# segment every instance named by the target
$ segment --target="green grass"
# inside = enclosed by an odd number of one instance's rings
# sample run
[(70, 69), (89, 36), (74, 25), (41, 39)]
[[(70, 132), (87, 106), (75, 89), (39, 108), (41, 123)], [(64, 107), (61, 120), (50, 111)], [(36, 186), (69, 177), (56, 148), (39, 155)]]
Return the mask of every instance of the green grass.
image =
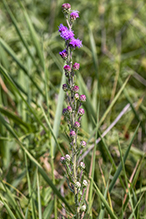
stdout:
[[(67, 136), (68, 131), (62, 116), (62, 110), (65, 106), (62, 88), (65, 78), (62, 68), (64, 64), (59, 55), (64, 48), (63, 41), (59, 38), (58, 27), (60, 23), (65, 24), (61, 8), (63, 1), (33, 0), (16, 1), (2, 0), (0, 4), (0, 218), (7, 219), (15, 218), (30, 219), (37, 219), (60, 218), (62, 213), (68, 213), (72, 219), (75, 209), (73, 197), (68, 188), (63, 173), (63, 169), (59, 161), (62, 154), (67, 153), (69, 144)], [(75, 77), (81, 93), (87, 95), (87, 101), (84, 105), (85, 113), (82, 122), (81, 134), (79, 140), (84, 138), (88, 143), (84, 156), (84, 161), (86, 165), (86, 174), (89, 184), (86, 196), (87, 211), (84, 218), (101, 219), (106, 218), (133, 219), (141, 219), (146, 217), (145, 201), (146, 193), (146, 173), (145, 169), (146, 161), (145, 157), (146, 127), (146, 75), (146, 44), (145, 35), (146, 5), (144, 0), (138, 1), (115, 1), (76, 0), (71, 3), (74, 10), (80, 11), (79, 17), (74, 24), (74, 33), (83, 41), (83, 47), (79, 50), (75, 50), (73, 60), (80, 63), (80, 70)], [(102, 137), (103, 132), (118, 118), (119, 118), (109, 131)], [(128, 110), (119, 117), (127, 103), (129, 105)], [(96, 145), (95, 141), (98, 137), (102, 138)]]

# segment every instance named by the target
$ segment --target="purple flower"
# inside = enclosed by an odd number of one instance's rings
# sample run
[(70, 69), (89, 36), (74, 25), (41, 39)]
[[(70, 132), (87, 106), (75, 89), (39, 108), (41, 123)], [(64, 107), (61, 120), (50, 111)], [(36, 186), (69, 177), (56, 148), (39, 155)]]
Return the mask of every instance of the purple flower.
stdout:
[(86, 146), (86, 142), (85, 141), (81, 141), (80, 144), (83, 148), (84, 147)]
[(77, 20), (75, 19), (79, 17), (78, 13), (80, 12), (76, 11), (73, 11), (70, 15), (71, 20)]
[(80, 48), (82, 45), (82, 41), (81, 41), (78, 39), (72, 38), (69, 44), (72, 48), (76, 48), (76, 47)]
[(64, 51), (59, 52), (60, 56), (64, 59), (68, 58), (67, 57), (67, 53), (68, 54), (66, 50), (62, 50)]
[(79, 128), (80, 127), (80, 123), (76, 121), (74, 124), (74, 127)]
[(68, 113), (69, 111), (71, 114), (72, 110), (72, 107), (71, 106), (67, 106)]
[(79, 100), (79, 94), (77, 93), (76, 92), (75, 96), (74, 96), (76, 100)]
[(75, 131), (71, 130), (70, 133), (70, 137), (74, 137), (76, 135)]
[(68, 30), (68, 28), (62, 24), (60, 24), (58, 32), (59, 30), (60, 34), (62, 32)]
[(80, 95), (80, 100), (81, 102), (85, 102), (86, 100), (86, 96), (84, 95)]
[(79, 90), (79, 88), (76, 84), (73, 88), (73, 91), (78, 92)]
[(67, 112), (67, 108), (64, 108), (62, 113), (63, 113), (64, 116)]
[(78, 63), (74, 63), (73, 68), (74, 70), (78, 70), (80, 66), (80, 64)]
[(65, 65), (64, 68), (65, 71), (70, 72), (71, 71), (71, 67), (69, 65)]
[(78, 113), (81, 117), (84, 113), (84, 109), (82, 108), (80, 108), (78, 112)]
[(60, 35), (63, 39), (68, 40), (72, 39), (74, 36), (74, 35), (73, 31), (67, 29), (67, 30), (62, 31), (60, 34)]
[(68, 88), (67, 84), (63, 84), (62, 87), (62, 88), (65, 92), (69, 89)]
[(71, 5), (69, 3), (65, 3), (62, 5), (62, 9), (65, 10), (70, 10), (71, 9)]

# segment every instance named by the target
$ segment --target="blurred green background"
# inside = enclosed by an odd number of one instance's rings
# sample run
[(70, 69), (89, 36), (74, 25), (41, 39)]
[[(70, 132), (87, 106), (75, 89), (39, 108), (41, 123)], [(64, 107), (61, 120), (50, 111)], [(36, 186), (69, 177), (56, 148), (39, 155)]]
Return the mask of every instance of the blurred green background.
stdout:
[[(55, 157), (54, 162), (55, 168), (57, 172), (55, 176), (59, 189), (60, 186), (57, 174), (63, 174), (60, 168), (59, 160), (61, 155), (53, 140), (51, 133), (45, 131), (42, 124), (47, 125), (41, 106), (42, 106), (53, 129), (59, 143), (64, 152), (67, 152), (68, 139), (67, 134), (68, 130), (65, 126), (62, 115), (62, 108), (66, 106), (63, 102), (63, 92), (61, 89), (61, 84), (64, 80), (64, 74), (62, 69), (64, 64), (58, 53), (64, 49), (64, 42), (60, 37), (58, 31), (58, 26), (62, 23), (66, 26), (61, 7), (64, 1), (60, 0), (25, 0), (21, 1), (1, 0), (0, 5), (0, 115), (0, 157), (1, 179), (22, 192), (29, 201), (26, 173), (26, 162), (24, 162), (24, 154), (11, 131), (7, 127), (6, 122), (17, 135), (19, 139), (36, 160), (44, 167), (48, 175), (51, 177), (51, 147), (53, 147)], [(81, 49), (76, 49), (73, 55), (73, 62), (80, 62), (80, 70), (76, 77), (76, 81), (80, 88), (81, 93), (87, 94), (87, 101), (84, 105), (86, 113), (82, 121), (82, 129), (78, 139), (88, 139), (98, 123), (100, 124), (98, 136), (108, 128), (121, 112), (126, 105), (130, 103), (129, 109), (104, 138), (106, 144), (110, 153), (114, 160), (117, 166), (120, 161), (120, 156), (117, 144), (118, 137), (121, 143), (122, 153), (124, 154), (136, 128), (140, 122), (140, 125), (126, 163), (127, 178), (129, 179), (138, 164), (137, 177), (133, 186), (135, 193), (141, 188), (146, 188), (145, 154), (146, 150), (146, 58), (146, 4), (144, 0), (97, 0), (83, 1), (75, 0), (67, 2), (71, 4), (73, 10), (78, 10), (80, 18), (76, 20), (73, 26), (75, 37), (82, 40), (83, 46)], [(104, 149), (102, 141), (97, 145), (96, 156), (96, 160), (94, 178), (101, 190), (104, 191), (104, 187), (99, 166), (99, 161), (104, 172), (105, 179), (109, 180), (109, 171), (112, 165)], [(122, 204), (124, 193), (119, 182), (111, 195), (114, 211), (118, 214)], [(51, 201), (51, 192), (41, 177), (40, 182), (43, 187), (41, 191), (42, 203), (43, 209)], [(145, 192), (140, 202), (137, 218), (142, 218), (146, 215), (145, 202)], [(96, 218), (101, 208), (101, 202), (96, 194), (93, 203), (93, 207), (95, 211), (92, 216)], [(35, 167), (28, 158), (29, 171), (30, 177), (35, 186), (34, 171)], [(87, 166), (86, 171), (88, 176), (92, 153), (90, 151), (85, 160)], [(0, 203), (1, 218), (9, 218), (4, 206)], [(12, 82), (16, 85), (17, 89), (12, 86), (8, 78), (5, 76), (4, 71), (7, 72)], [(19, 197), (22, 209), (27, 206), (22, 197)], [(130, 208), (126, 209), (123, 218), (128, 218), (130, 214)], [(129, 79), (125, 87), (123, 87), (122, 92), (118, 94), (122, 86), (129, 76)], [(2, 184), (1, 189), (8, 204), (10, 201), (5, 195), (4, 189)], [(96, 139), (92, 136), (91, 140), (88, 145), (89, 148)], [(103, 116), (107, 109), (109, 109), (105, 117)], [(71, 204), (70, 196), (68, 193), (68, 199)], [(46, 190), (50, 194), (46, 197)], [(26, 105), (25, 101), (29, 104), (30, 108)], [(14, 192), (12, 187), (10, 187), (11, 192)], [(139, 199), (139, 192), (136, 198)], [(53, 207), (50, 215), (53, 214)], [(99, 205), (95, 204), (98, 200)], [(18, 94), (22, 93), (22, 97)]]

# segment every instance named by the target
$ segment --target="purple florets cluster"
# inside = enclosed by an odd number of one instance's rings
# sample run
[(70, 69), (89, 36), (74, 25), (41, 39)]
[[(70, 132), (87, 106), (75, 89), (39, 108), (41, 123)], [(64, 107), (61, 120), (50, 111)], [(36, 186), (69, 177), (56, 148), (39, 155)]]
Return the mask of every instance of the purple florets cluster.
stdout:
[[(60, 35), (65, 41), (66, 48), (63, 51), (59, 53), (61, 57), (65, 60), (64, 70), (66, 78), (66, 83), (62, 85), (62, 88), (65, 93), (66, 99), (67, 107), (63, 109), (64, 118), (67, 123), (69, 128), (68, 135), (70, 142), (70, 156), (68, 153), (65, 157), (61, 157), (61, 162), (64, 166), (69, 179), (72, 179), (72, 185), (73, 191), (77, 196), (78, 191), (82, 189), (84, 195), (84, 193), (87, 182), (82, 176), (85, 165), (82, 161), (79, 166), (78, 160), (74, 158), (79, 157), (83, 152), (86, 147), (86, 143), (83, 139), (78, 145), (78, 132), (80, 131), (81, 123), (81, 119), (85, 112), (83, 108), (82, 109), (82, 105), (86, 100), (86, 96), (83, 94), (79, 95), (79, 87), (75, 83), (75, 75), (76, 71), (80, 69), (80, 64), (76, 62), (73, 62), (72, 54), (77, 47), (80, 48), (82, 45), (82, 41), (74, 38), (74, 33), (72, 29), (73, 22), (79, 17), (79, 11), (72, 11), (70, 14), (71, 7), (69, 3), (65, 3), (61, 6), (65, 15), (68, 27), (67, 27), (60, 23), (59, 30)], [(86, 206), (86, 205), (80, 206), (81, 213)], [(78, 201), (81, 202), (83, 195), (82, 195)], [(76, 177), (74, 171), (75, 167), (77, 175)]]

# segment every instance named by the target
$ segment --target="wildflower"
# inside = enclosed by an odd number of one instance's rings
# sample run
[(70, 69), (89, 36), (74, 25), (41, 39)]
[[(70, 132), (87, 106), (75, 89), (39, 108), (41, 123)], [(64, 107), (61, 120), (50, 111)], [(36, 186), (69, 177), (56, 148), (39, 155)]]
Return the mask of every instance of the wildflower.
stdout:
[(69, 154), (67, 154), (66, 153), (65, 158), (69, 163), (71, 159), (71, 158)]
[(73, 68), (74, 70), (78, 70), (80, 66), (80, 64), (78, 63), (74, 63)]
[(87, 187), (88, 183), (86, 180), (83, 180), (83, 186), (86, 187)]
[(74, 138), (76, 135), (75, 131), (71, 130), (70, 133), (70, 137)]
[(68, 87), (67, 84), (63, 84), (62, 87), (62, 88), (65, 92), (68, 91)]
[(86, 146), (86, 142), (85, 141), (81, 141), (80, 144), (83, 148), (84, 147)]
[(80, 48), (82, 45), (82, 41), (81, 41), (78, 39), (72, 38), (69, 44), (72, 48), (76, 48), (76, 47)]
[(71, 67), (69, 65), (65, 65), (64, 68), (65, 71), (70, 72), (71, 71)]
[(85, 163), (84, 162), (80, 162), (80, 165), (81, 169), (85, 169)]
[(78, 11), (73, 11), (70, 15), (70, 19), (72, 20), (76, 20), (76, 18), (79, 18), (78, 12), (79, 13)]
[(60, 56), (64, 59), (66, 59), (68, 54), (67, 51), (68, 50), (64, 50), (61, 52), (59, 52)]
[(68, 113), (69, 111), (71, 114), (72, 110), (72, 107), (71, 106), (67, 106)]
[(61, 163), (65, 164), (65, 158), (63, 157), (60, 158)]
[(76, 84), (73, 88), (73, 91), (78, 92), (79, 90), (79, 88)]
[(80, 95), (80, 100), (81, 102), (85, 102), (86, 100), (86, 96), (84, 95)]
[(86, 209), (86, 205), (84, 205), (81, 207), (81, 211), (83, 211), (83, 213)]
[(58, 32), (59, 30), (60, 33), (66, 30), (68, 30), (68, 28), (62, 24), (60, 24)]
[(80, 108), (78, 112), (78, 113), (81, 117), (84, 113), (84, 109), (82, 108)]
[(80, 123), (76, 121), (74, 124), (75, 129), (76, 128), (79, 128), (80, 127)]
[(63, 39), (68, 40), (72, 39), (74, 36), (74, 35), (73, 31), (67, 29), (63, 31), (60, 33), (60, 35)]

